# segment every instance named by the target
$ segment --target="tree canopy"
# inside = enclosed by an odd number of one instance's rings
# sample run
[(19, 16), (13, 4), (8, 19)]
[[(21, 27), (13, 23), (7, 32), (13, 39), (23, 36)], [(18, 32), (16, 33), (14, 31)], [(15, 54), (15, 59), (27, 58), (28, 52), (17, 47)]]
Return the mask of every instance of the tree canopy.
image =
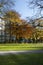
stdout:
[(7, 19), (12, 22), (20, 22), (20, 14), (18, 12), (14, 11), (9, 11), (5, 13), (4, 18)]
[(28, 2), (29, 6), (27, 6), (33, 9), (37, 10), (36, 16), (37, 15), (41, 15), (39, 16), (43, 17), (43, 12), (42, 14), (43, 10), (43, 0), (31, 0)]
[(0, 16), (1, 16), (7, 11), (12, 9), (12, 6), (16, 5), (15, 4), (15, 0), (0, 0)]

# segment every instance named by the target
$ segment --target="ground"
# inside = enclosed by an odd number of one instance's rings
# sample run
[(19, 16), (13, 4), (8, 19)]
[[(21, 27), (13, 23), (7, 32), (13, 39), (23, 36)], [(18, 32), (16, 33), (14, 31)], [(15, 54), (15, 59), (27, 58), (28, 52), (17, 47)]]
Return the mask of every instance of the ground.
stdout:
[(11, 43), (13, 44), (8, 43), (10, 44), (0, 44), (0, 51), (5, 51), (12, 50), (16, 51), (14, 50), (38, 50), (43, 49), (43, 43), (39, 43), (35, 44), (37, 43), (32, 44), (31, 42), (30, 44), (24, 43), (20, 44), (16, 43), (18, 44), (14, 43), (15, 44)]
[(1, 54), (0, 59), (0, 65), (43, 65), (43, 53), (37, 54), (38, 53), (34, 54), (36, 53), (32, 54), (34, 53), (30, 54), (14, 54), (6, 55), (2, 56)]
[[(13, 54), (9, 53), (11, 54), (4, 54), (6, 55), (1, 54), (0, 57), (0, 65), (43, 65), (43, 53), (28, 53), (22, 54), (24, 53), (20, 54)], [(37, 44), (33, 43), (35, 44), (30, 43), (32, 44), (26, 44), (28, 43), (24, 44), (25, 43), (20, 44), (16, 43), (18, 44), (0, 44), (0, 52), (3, 51), (3, 52), (6, 51), (11, 51), (11, 50), (15, 51), (16, 49), (16, 51), (27, 50), (25, 51), (29, 50), (27, 51), (35, 50), (33, 51), (38, 50), (40, 50), (38, 51), (43, 50), (43, 43), (38, 44), (40, 43)]]

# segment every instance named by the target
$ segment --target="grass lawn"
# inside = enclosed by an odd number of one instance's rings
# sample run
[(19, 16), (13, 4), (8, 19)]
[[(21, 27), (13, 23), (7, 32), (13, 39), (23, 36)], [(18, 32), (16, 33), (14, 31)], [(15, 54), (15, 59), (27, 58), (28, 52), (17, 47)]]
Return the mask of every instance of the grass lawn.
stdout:
[(38, 54), (33, 53), (35, 54), (24, 54), (12, 55), (13, 54), (8, 55), (0, 56), (0, 65), (43, 65), (43, 53), (41, 54), (42, 53)]
[(0, 51), (4, 51), (15, 50), (38, 50), (42, 49), (43, 51), (43, 43), (39, 43), (35, 44), (34, 42), (34, 44), (30, 43), (30, 44), (25, 43), (19, 44), (15, 43), (17, 44), (13, 43), (15, 44), (9, 44), (11, 43), (7, 44), (0, 44)]

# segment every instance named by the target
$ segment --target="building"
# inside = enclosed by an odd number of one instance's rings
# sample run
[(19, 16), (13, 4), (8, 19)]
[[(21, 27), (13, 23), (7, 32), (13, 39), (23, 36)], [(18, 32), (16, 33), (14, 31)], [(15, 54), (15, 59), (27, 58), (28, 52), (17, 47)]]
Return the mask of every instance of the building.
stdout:
[(11, 35), (6, 31), (6, 27), (9, 27), (7, 26), (6, 25), (6, 21), (4, 21), (4, 20), (0, 18), (0, 42), (10, 42), (11, 40)]

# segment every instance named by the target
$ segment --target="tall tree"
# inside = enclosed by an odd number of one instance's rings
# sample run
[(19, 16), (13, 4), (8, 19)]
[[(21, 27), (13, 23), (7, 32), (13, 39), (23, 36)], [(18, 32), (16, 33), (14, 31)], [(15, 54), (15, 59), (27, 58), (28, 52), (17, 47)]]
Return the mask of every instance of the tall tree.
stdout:
[(9, 11), (5, 13), (4, 17), (5, 19), (10, 21), (13, 22), (20, 22), (20, 14), (18, 12), (14, 11)]
[(29, 7), (33, 9), (37, 10), (37, 14), (35, 15), (41, 14), (39, 15), (43, 17), (43, 0), (30, 0), (29, 3)]
[(12, 36), (16, 36), (16, 40), (18, 36), (17, 34), (19, 33), (17, 33), (19, 29), (18, 26), (19, 28), (18, 24), (19, 25), (21, 21), (20, 16), (20, 14), (18, 12), (14, 11), (11, 10), (11, 11), (6, 12), (3, 19), (5, 20), (5, 31), (9, 33), (11, 39)]
[(15, 2), (15, 0), (8, 0), (10, 1), (6, 0), (0, 0), (0, 16), (2, 16), (6, 11), (11, 10), (12, 6), (14, 6)]

